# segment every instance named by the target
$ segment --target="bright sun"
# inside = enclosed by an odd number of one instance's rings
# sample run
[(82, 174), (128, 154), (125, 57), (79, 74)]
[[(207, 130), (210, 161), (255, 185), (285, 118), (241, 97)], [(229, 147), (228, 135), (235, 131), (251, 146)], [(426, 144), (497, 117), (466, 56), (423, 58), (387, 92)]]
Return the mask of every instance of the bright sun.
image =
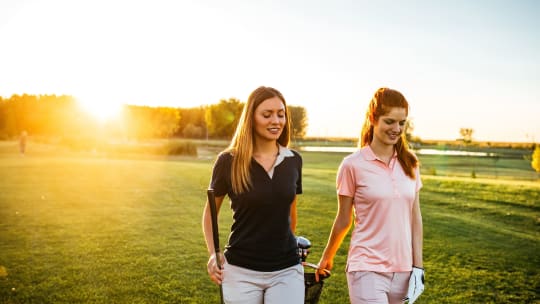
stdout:
[(103, 122), (118, 118), (122, 108), (122, 105), (115, 101), (107, 100), (102, 97), (95, 98), (89, 97), (82, 98), (78, 98), (78, 101), (81, 107), (89, 114), (93, 117), (101, 122)]

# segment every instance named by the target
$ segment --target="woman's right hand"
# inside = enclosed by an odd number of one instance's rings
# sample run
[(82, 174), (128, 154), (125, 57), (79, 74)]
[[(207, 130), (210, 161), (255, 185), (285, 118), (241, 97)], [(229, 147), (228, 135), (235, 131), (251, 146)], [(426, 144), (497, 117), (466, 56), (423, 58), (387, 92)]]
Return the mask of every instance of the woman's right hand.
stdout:
[(216, 257), (216, 255), (214, 252), (209, 258), (207, 265), (207, 271), (210, 277), (213, 282), (219, 285), (222, 283), (222, 266), (224, 259), (224, 255), (220, 253), (219, 252), (221, 265), (218, 265)]
[(321, 259), (318, 264), (317, 272), (315, 272), (316, 280), (317, 281), (319, 281), (319, 276), (323, 276), (324, 277), (328, 276), (329, 271), (332, 269), (333, 265), (333, 259), (327, 259), (321, 258)]

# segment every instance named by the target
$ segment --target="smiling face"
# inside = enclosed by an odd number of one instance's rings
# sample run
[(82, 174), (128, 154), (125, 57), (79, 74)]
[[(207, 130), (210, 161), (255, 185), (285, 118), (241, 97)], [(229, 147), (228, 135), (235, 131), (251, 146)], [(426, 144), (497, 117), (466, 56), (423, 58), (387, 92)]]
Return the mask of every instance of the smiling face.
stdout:
[(282, 100), (276, 96), (265, 100), (256, 107), (254, 114), (254, 136), (256, 141), (277, 141), (283, 131), (285, 125), (287, 120), (286, 115), (286, 109)]
[(397, 143), (402, 134), (404, 130), (407, 118), (407, 111), (405, 108), (397, 107), (390, 107), (388, 113), (380, 116), (377, 120), (373, 122), (373, 140), (380, 144), (387, 145), (393, 145)]

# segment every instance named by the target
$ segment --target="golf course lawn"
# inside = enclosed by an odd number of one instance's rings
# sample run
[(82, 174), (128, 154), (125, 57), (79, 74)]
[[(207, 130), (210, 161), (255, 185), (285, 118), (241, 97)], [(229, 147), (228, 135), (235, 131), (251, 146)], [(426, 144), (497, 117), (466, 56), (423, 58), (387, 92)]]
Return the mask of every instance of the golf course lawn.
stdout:
[[(0, 154), (0, 303), (218, 303), (220, 290), (211, 282), (206, 273), (207, 254), (200, 224), (213, 158), (163, 157), (148, 157), (114, 158), (101, 155), (48, 153), (25, 156), (4, 152)], [(520, 177), (533, 175), (525, 166), (514, 174), (512, 170), (487, 171), (481, 178), (445, 175), (431, 175), (424, 171), (421, 198), (424, 226), (424, 262), (426, 270), (426, 290), (417, 303), (538, 303), (540, 299), (540, 181)], [(317, 262), (327, 239), (336, 210), (335, 172), (344, 154), (336, 153), (304, 152), (303, 193), (299, 198), (297, 234), (307, 237), (313, 244), (308, 261)], [(344, 270), (349, 237), (347, 237), (336, 258), (332, 276), (326, 280), (320, 303), (349, 303)], [(221, 244), (225, 244), (231, 220), (228, 204), (223, 206), (219, 219)], [(445, 173), (452, 172), (451, 165), (446, 165)], [(500, 159), (497, 164), (504, 168), (505, 160)]]

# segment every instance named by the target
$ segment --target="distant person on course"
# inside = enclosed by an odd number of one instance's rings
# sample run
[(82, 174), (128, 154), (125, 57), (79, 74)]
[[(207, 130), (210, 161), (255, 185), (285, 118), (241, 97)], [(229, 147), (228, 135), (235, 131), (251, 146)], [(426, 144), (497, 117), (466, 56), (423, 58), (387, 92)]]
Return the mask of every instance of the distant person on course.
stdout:
[(203, 214), (203, 230), (209, 255), (207, 270), (211, 280), (218, 284), (222, 284), (224, 303), (286, 303), (299, 304), (304, 303), (304, 271), (297, 250), (297, 242), (294, 234), (297, 220), (296, 207), (297, 195), (302, 193), (302, 158), (297, 152), (287, 148), (291, 131), (289, 115), (284, 97), (278, 90), (270, 87), (259, 87), (251, 93), (244, 108), (234, 136), (228, 148), (219, 154), (214, 165), (210, 185), (214, 190), (218, 213), (226, 194), (229, 198), (233, 216), (233, 221), (224, 254), (223, 265), (217, 265), (213, 241), (210, 209), (207, 201)]
[(359, 142), (359, 150), (344, 158), (338, 170), (336, 181), (338, 201), (338, 208), (328, 242), (318, 265), (320, 269), (332, 269), (334, 256), (351, 226), (354, 212), (354, 224), (347, 259), (346, 269), (350, 301), (355, 304), (362, 303), (414, 303), (424, 289), (424, 275), (422, 251), (423, 241), (423, 227), (419, 201), (419, 191), (422, 186), (417, 157), (408, 149), (404, 134), (409, 108), (408, 102), (400, 92), (386, 88), (381, 88), (376, 91), (369, 104)]

